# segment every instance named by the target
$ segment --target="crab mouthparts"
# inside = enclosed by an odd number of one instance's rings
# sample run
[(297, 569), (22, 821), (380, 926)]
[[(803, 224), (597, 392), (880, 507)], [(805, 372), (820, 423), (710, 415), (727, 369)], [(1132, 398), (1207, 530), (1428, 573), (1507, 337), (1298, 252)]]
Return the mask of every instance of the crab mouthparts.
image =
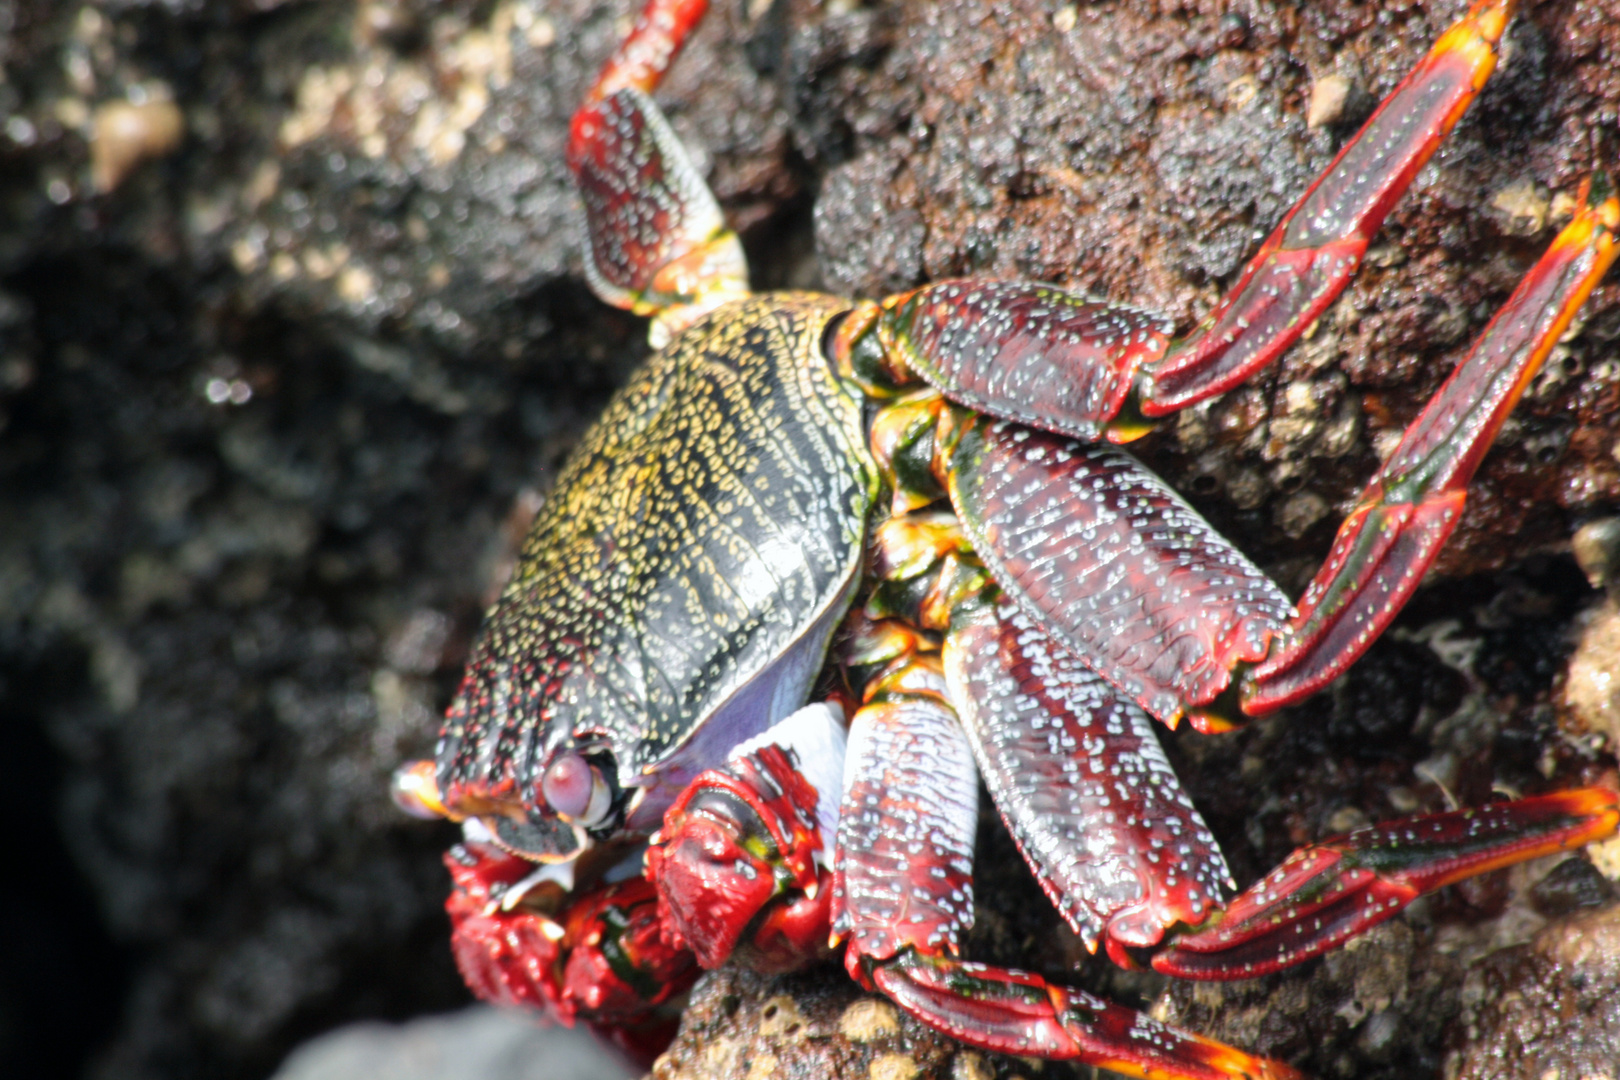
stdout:
[(595, 842), (583, 827), (563, 821), (558, 818), (529, 815), (522, 817), (490, 814), (466, 818), (462, 825), (467, 839), (492, 845), (531, 862), (546, 865), (570, 864), (595, 846)]

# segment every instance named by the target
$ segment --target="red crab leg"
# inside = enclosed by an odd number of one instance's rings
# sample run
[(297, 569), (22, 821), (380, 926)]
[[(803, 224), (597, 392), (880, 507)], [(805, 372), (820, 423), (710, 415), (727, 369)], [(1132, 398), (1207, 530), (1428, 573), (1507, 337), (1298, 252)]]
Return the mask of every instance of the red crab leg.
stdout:
[(1153, 957), (1153, 967), (1166, 974), (1197, 979), (1236, 979), (1263, 975), (1323, 953), (1388, 918), (1425, 892), (1499, 867), (1577, 847), (1611, 835), (1620, 821), (1620, 799), (1608, 789), (1589, 788), (1373, 826), (1299, 850), (1233, 902), (1212, 926), (1176, 939), (1171, 948)]
[(1008, 422), (972, 418), (958, 431), (946, 478), (952, 502), (975, 550), (1008, 595), (1080, 659), (1158, 719), (1173, 724), (1190, 708), (1195, 724), (1204, 729), (1221, 726), (1222, 719), (1205, 709), (1225, 691), (1236, 663), (1262, 659), (1291, 611), (1285, 595), (1169, 488), (1122, 450), (1085, 444)]
[(1176, 344), (1165, 358), (1150, 365), (1141, 407), (1145, 416), (1161, 416), (1234, 387), (1286, 350), (1343, 289), (1388, 213), (1473, 100), (1495, 67), (1500, 39), (1516, 5), (1512, 0), (1476, 0), (1466, 15), (1441, 36), (1429, 53), (1386, 99), (1272, 233), (1228, 294), (1186, 339)]
[(830, 872), (815, 864), (823, 845), (817, 819), (818, 791), (804, 777), (785, 750), (769, 744), (720, 768), (700, 773), (665, 814), (663, 825), (651, 841), (647, 856), (647, 875), (658, 891), (658, 908), (667, 942), (692, 949), (703, 968), (717, 968), (740, 950), (749, 967), (769, 973), (788, 971), (825, 956), (831, 891)]
[(567, 159), (584, 202), (589, 249), (585, 270), (594, 292), (606, 302), (657, 318), (651, 335), (655, 347), (723, 302), (748, 294), (747, 269), (740, 242), (726, 224), (712, 194), (648, 93), (656, 86), (707, 6), (706, 0), (650, 0), (632, 31), (607, 63), (571, 123)]
[(629, 86), (649, 94), (658, 86), (692, 31), (708, 10), (709, 0), (649, 0), (638, 15), (629, 34), (624, 38), (600, 71), (596, 81), (583, 99), (582, 105), (593, 105)]
[[(875, 338), (891, 366), (897, 359), (905, 370), (891, 373), (903, 382), (910, 376), (920, 377), (955, 402), (986, 413), (1090, 441), (1100, 439), (1125, 404), (1140, 366), (1165, 354), (1173, 327), (1165, 317), (1143, 310), (1077, 296), (1045, 284), (945, 280), (886, 300), (875, 323)], [(858, 334), (860, 313), (851, 318), (847, 333)]]
[(977, 786), (968, 742), (944, 698), (943, 678), (925, 664), (904, 668), (850, 724), (850, 781), (839, 818), (833, 932), (850, 939), (844, 965), (863, 985), (880, 990), (917, 1019), (970, 1045), (997, 1052), (1081, 1061), (1137, 1076), (1196, 1078), (1202, 1080), (1295, 1076), (1288, 1067), (1170, 1027), (1077, 990), (1051, 985), (1037, 974), (958, 961), (953, 955), (973, 920), (973, 835), (977, 820)]
[(1326, 562), (1306, 591), (1280, 648), (1253, 672), (1242, 707), (1256, 716), (1303, 698), (1341, 674), (1385, 628), (1413, 592), (1462, 512), (1467, 484), (1505, 420), (1585, 300), (1620, 251), (1615, 242), (1620, 206), (1606, 177), (1599, 176), (1583, 190), (1583, 206), (1489, 324), (1471, 351), (1416, 419), (1342, 525)]
[(1203, 923), (1234, 885), (1216, 842), (1164, 756), (1148, 716), (1060, 646), (1018, 607), (1004, 600), (957, 613), (943, 651), (947, 681), (985, 783), (1010, 832), (1048, 896), (1090, 949), (1105, 940), (1111, 956), (1124, 967), (1133, 965), (1121, 946), (1154, 947), (1172, 925)]
[(1220, 1042), (1161, 1023), (1078, 989), (1051, 984), (1036, 974), (909, 951), (871, 968), (870, 981), (909, 1013), (959, 1041), (994, 1052), (1083, 1062), (1126, 1075), (1164, 1080), (1297, 1080), (1301, 1075), (1287, 1064), (1247, 1054)]

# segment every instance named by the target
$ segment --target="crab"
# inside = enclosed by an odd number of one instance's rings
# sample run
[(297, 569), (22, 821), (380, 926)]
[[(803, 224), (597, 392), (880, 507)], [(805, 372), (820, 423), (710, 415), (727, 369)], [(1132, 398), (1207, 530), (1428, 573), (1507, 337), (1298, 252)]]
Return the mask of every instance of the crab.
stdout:
[(536, 522), (512, 579), (490, 613), (444, 724), (435, 759), (401, 768), (394, 794), (409, 810), (463, 822), (465, 839), (450, 851), (452, 944), (464, 977), (478, 996), (590, 1023), (642, 1058), (667, 1041), (683, 994), (702, 971), (733, 961), (776, 973), (840, 955), (849, 974), (923, 1022), (976, 1047), (1161, 1077), (1286, 1077), (1294, 1071), (1033, 974), (960, 957), (972, 916), (973, 843), (980, 781), (1043, 890), (1081, 941), (1121, 964), (1201, 980), (1255, 977), (1323, 954), (1445, 883), (1612, 835), (1620, 821), (1620, 796), (1592, 787), (1389, 822), (1306, 846), (1239, 894), (1215, 841), (1157, 745), (1154, 721), (1214, 735), (1311, 695), (1344, 672), (1396, 616), (1458, 521), (1472, 474), (1521, 394), (1618, 253), (1620, 202), (1602, 173), (1585, 182), (1574, 215), (1370, 481), (1306, 592), (1295, 603), (1120, 445), (1179, 409), (1230, 390), (1290, 347), (1343, 290), (1390, 209), (1487, 81), (1515, 3), (1477, 0), (1396, 88), (1270, 235), (1220, 302), (1184, 336), (1163, 316), (1033, 282), (945, 280), (877, 301), (749, 290), (743, 249), (650, 95), (707, 7), (706, 0), (650, 0), (573, 117), (567, 158), (585, 204), (588, 281), (601, 299), (650, 317), (654, 354), (583, 439)]

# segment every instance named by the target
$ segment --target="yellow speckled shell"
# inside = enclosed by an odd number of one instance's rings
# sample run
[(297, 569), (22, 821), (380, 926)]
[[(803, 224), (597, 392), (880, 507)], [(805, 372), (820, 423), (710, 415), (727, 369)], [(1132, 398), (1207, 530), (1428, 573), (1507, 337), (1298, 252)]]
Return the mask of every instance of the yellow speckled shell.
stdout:
[[(612, 746), (623, 784), (641, 783), (729, 702), (753, 710), (760, 683), (802, 682), (766, 693), (760, 709), (799, 705), (821, 662), (826, 638), (860, 572), (865, 522), (876, 482), (864, 439), (861, 402), (835, 379), (819, 348), (827, 324), (848, 303), (812, 294), (764, 294), (722, 308), (664, 348), (622, 389), (570, 459), (526, 542), (518, 571), (490, 614), (448, 718), (439, 752), (440, 783), (447, 792), (513, 790), (533, 807), (539, 774), (557, 745), (600, 740)], [(813, 658), (777, 664), (797, 647)]]

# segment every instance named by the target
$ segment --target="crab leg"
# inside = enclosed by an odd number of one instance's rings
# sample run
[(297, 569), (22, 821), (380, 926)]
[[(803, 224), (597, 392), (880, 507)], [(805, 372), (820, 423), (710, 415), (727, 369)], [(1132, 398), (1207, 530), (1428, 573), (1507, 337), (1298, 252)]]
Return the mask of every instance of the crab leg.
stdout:
[(1620, 206), (1606, 177), (1599, 175), (1582, 190), (1584, 205), (1492, 320), (1471, 351), (1418, 416), (1342, 525), (1329, 556), (1305, 593), (1279, 647), (1253, 673), (1243, 701), (1244, 712), (1259, 715), (1307, 696), (1346, 670), (1389, 623), (1411, 595), (1461, 515), (1467, 484), (1506, 418), (1593, 288), (1620, 252), (1614, 235), (1620, 226)]
[(1187, 711), (1201, 730), (1219, 729), (1226, 720), (1210, 707), (1229, 685), (1233, 666), (1262, 659), (1291, 609), (1279, 589), (1169, 488), (1121, 449), (1086, 445), (1052, 434), (976, 418), (961, 427), (946, 470), (950, 496), (974, 549), (1010, 596), (1080, 659), (1155, 717), (1172, 725)]
[(1225, 297), (1188, 337), (1174, 345), (1163, 359), (1149, 365), (1141, 408), (1146, 417), (1161, 416), (1234, 387), (1286, 350), (1338, 295), (1355, 272), (1370, 241), (1388, 213), (1479, 92), (1494, 69), (1502, 35), (1516, 5), (1515, 0), (1476, 0), (1466, 15), (1441, 36), (1428, 54), (1385, 100), (1272, 233)]
[(1066, 651), (1012, 603), (1003, 600), (960, 613), (946, 639), (943, 655), (947, 680), (985, 785), (1016, 843), (1049, 898), (1090, 949), (1105, 942), (1111, 957), (1122, 966), (1134, 966), (1123, 948), (1158, 946), (1169, 927), (1202, 924), (1235, 886), (1215, 840), (1162, 753), (1149, 716)]
[(863, 985), (880, 990), (917, 1018), (963, 1042), (993, 1051), (1086, 1062), (1136, 1076), (1208, 1079), (1294, 1077), (1291, 1068), (1162, 1024), (1078, 990), (1053, 985), (1034, 973), (965, 962), (953, 957), (972, 920), (971, 874), (977, 786), (970, 748), (954, 713), (944, 700), (944, 679), (931, 664), (899, 666), (852, 722), (839, 831), (833, 933), (849, 938), (845, 965)]
[(851, 373), (900, 384), (919, 377), (959, 404), (1079, 438), (1127, 441), (1149, 430), (1149, 420), (1228, 390), (1283, 353), (1342, 291), (1386, 216), (1471, 103), (1495, 67), (1500, 39), (1515, 6), (1514, 0), (1477, 0), (1385, 101), (1279, 224), (1220, 303), (1185, 339), (1172, 343), (1164, 318), (1135, 309), (1076, 297), (1048, 285), (943, 281), (867, 307), (853, 315), (842, 334), (844, 351), (859, 353), (858, 338), (875, 322), (865, 350), (887, 354), (890, 371), (874, 370), (854, 355)]
[(587, 106), (600, 102), (628, 86), (649, 94), (656, 88), (692, 32), (708, 10), (709, 0), (648, 0), (636, 19), (631, 30), (604, 65), (582, 103)]
[(1234, 901), (1211, 925), (1179, 938), (1151, 961), (1164, 974), (1201, 979), (1238, 979), (1266, 974), (1318, 955), (1390, 917), (1423, 893), (1477, 874), (1536, 857), (1578, 847), (1611, 835), (1620, 821), (1620, 797), (1605, 788), (1588, 788), (1378, 825), (1300, 849)]
[(739, 240), (726, 224), (716, 201), (649, 93), (655, 88), (707, 6), (707, 0), (649, 0), (630, 33), (606, 64), (571, 124), (567, 160), (583, 200), (589, 252), (584, 268), (593, 290), (605, 302), (656, 318), (650, 336), (655, 347), (661, 347), (673, 334), (729, 300), (748, 295), (747, 266)]

